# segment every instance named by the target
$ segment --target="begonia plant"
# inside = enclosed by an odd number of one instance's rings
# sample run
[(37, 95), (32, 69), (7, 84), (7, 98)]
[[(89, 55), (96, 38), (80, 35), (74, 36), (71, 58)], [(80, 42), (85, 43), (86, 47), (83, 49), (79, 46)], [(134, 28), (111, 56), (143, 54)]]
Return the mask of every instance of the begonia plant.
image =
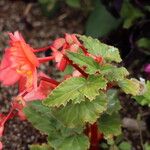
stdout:
[[(99, 144), (103, 139), (107, 140), (109, 144), (113, 144), (113, 138), (121, 133), (121, 124), (118, 111), (120, 110), (121, 106), (118, 99), (118, 90), (122, 90), (124, 93), (134, 95), (132, 96), (140, 95), (142, 90), (142, 84), (137, 80), (133, 78), (129, 79), (129, 72), (118, 64), (122, 61), (118, 49), (112, 46), (103, 43), (96, 39), (76, 34), (65, 34), (65, 37), (56, 39), (52, 44), (44, 48), (36, 49), (32, 48), (29, 44), (27, 44), (21, 34), (17, 31), (13, 34), (9, 32), (10, 42), (9, 48), (6, 48), (3, 58), (0, 65), (0, 80), (4, 86), (11, 86), (18, 83), (18, 95), (12, 99), (10, 112), (6, 115), (0, 113), (0, 138), (3, 134), (6, 121), (15, 116), (19, 116), (22, 120), (26, 119), (32, 123), (34, 127), (38, 129), (43, 134), (47, 134), (47, 142), (41, 145), (38, 144), (29, 146), (31, 150), (99, 150)], [(57, 81), (39, 70), (40, 65), (49, 61), (53, 61), (56, 65), (57, 69), (65, 74), (62, 78)], [(51, 55), (43, 58), (37, 58), (36, 53), (44, 51), (51, 51)], [(2, 149), (2, 142), (0, 142), (0, 149)]]

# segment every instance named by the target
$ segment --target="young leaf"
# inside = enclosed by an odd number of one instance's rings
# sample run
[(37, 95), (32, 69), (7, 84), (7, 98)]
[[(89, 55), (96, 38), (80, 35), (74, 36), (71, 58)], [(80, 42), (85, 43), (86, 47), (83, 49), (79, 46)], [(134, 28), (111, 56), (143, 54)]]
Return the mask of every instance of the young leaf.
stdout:
[(121, 123), (119, 115), (120, 114), (114, 113), (110, 115), (108, 114), (104, 114), (100, 117), (99, 122), (99, 127), (100, 131), (104, 134), (104, 136), (107, 140), (111, 140), (113, 137), (114, 136), (119, 136), (117, 135), (121, 134)]
[(134, 98), (137, 102), (143, 106), (143, 105), (147, 105), (150, 106), (150, 82), (149, 80), (146, 84), (146, 86), (145, 93), (143, 95), (135, 96), (134, 97)]
[(115, 81), (123, 80), (125, 77), (129, 75), (129, 73), (126, 68), (122, 67), (119, 68), (115, 66), (111, 65), (107, 65), (109, 64), (102, 66), (101, 67), (101, 71), (100, 72), (104, 75), (106, 79), (110, 81), (110, 82)]
[(45, 144), (39, 145), (37, 144), (34, 144), (29, 146), (30, 148), (30, 150), (52, 150), (52, 149), (49, 145)]
[[(99, 94), (98, 91), (100, 89), (105, 89), (106, 87), (106, 83), (107, 83), (105, 79), (101, 76), (100, 75), (96, 76), (92, 75), (94, 76), (89, 76), (89, 78), (87, 79), (80, 77), (80, 78), (78, 77), (70, 78), (66, 80), (53, 90), (46, 100), (43, 101), (43, 104), (50, 107), (51, 106), (55, 106), (59, 107), (59, 106), (63, 105), (65, 106), (71, 99), (73, 103), (79, 103), (85, 99), (83, 98), (79, 99), (79, 97), (83, 97), (84, 95), (91, 100), (92, 100)], [(93, 92), (88, 92), (91, 91)]]
[(118, 49), (112, 46), (107, 45), (103, 43), (96, 39), (91, 38), (93, 37), (80, 36), (80, 38), (83, 42), (84, 45), (88, 51), (90, 53), (96, 56), (100, 56), (104, 58), (106, 61), (110, 61), (121, 62), (122, 60), (120, 56), (119, 51)]
[(140, 82), (138, 80), (134, 79), (129, 79), (131, 80), (127, 79), (123, 79), (125, 80), (118, 81), (118, 84), (121, 89), (127, 94), (133, 94), (131, 95), (135, 96), (140, 94)]
[(67, 104), (67, 106), (59, 108), (54, 111), (54, 116), (59, 119), (59, 121), (69, 128), (73, 128), (78, 126), (82, 126), (87, 122), (92, 123), (90, 124), (94, 123), (101, 113), (105, 111), (106, 110), (107, 102), (107, 98), (105, 94), (101, 92), (99, 96), (95, 97), (97, 98), (91, 102), (87, 99), (78, 104), (73, 104), (71, 103)]
[(113, 30), (117, 28), (120, 23), (120, 20), (115, 18), (105, 7), (101, 2), (100, 0), (95, 0), (91, 2), (95, 2), (95, 7), (93, 11), (91, 13), (86, 24), (86, 34), (96, 38), (97, 37), (101, 37), (106, 35), (112, 31)]
[(72, 134), (71, 136), (67, 137), (61, 137), (57, 136), (59, 137), (49, 136), (48, 139), (48, 144), (49, 142), (52, 146), (53, 144), (54, 149), (59, 150), (87, 150), (89, 148), (90, 144), (88, 139), (89, 138), (82, 134)]
[(27, 107), (24, 108), (24, 112), (28, 119), (33, 125), (33, 126), (46, 134), (48, 134), (54, 131), (52, 130), (55, 130), (55, 122), (52, 116), (50, 109), (45, 106), (42, 105), (41, 101), (36, 101), (28, 103)]
[(107, 113), (111, 115), (112, 113), (116, 112), (116, 113), (120, 110), (121, 106), (118, 98), (118, 94), (117, 90), (112, 89), (107, 91), (108, 101), (107, 109)]
[(97, 73), (95, 72), (99, 71), (100, 67), (98, 63), (94, 61), (95, 60), (90, 57), (86, 56), (82, 54), (70, 52), (68, 52), (67, 56), (68, 56), (70, 60), (71, 60), (76, 64), (77, 64), (81, 67), (86, 66), (87, 67), (86, 70), (87, 73), (92, 74)]

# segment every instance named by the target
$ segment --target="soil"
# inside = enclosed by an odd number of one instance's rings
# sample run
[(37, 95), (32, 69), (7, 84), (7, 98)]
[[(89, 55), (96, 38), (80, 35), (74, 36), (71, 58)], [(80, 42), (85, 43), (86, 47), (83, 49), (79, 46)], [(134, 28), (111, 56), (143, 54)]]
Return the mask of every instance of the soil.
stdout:
[[(21, 32), (24, 36), (28, 43), (32, 45), (32, 47), (37, 48), (43, 47), (48, 45), (57, 37), (63, 36), (64, 33), (75, 33), (84, 34), (84, 29), (85, 21), (86, 17), (81, 12), (68, 7), (64, 3), (59, 9), (53, 18), (49, 18), (44, 16), (39, 5), (36, 1), (9, 0), (0, 0), (0, 59), (7, 45), (7, 38), (8, 40), (7, 32), (13, 32), (17, 30)], [(46, 141), (46, 137), (37, 130), (33, 128), (31, 124), (27, 121), (20, 121), (17, 117), (10, 120), (6, 123), (6, 127), (4, 132), (4, 136), (2, 140), (4, 144), (4, 150), (29, 150), (28, 145), (35, 143), (42, 143)], [(142, 136), (140, 131), (133, 131), (123, 128), (123, 133), (126, 140), (131, 142), (134, 150), (142, 150), (141, 141), (141, 136), (143, 141), (143, 142), (150, 141), (150, 109), (147, 107), (141, 107), (132, 99), (128, 96), (121, 94), (120, 97), (120, 101), (123, 108), (120, 112), (122, 118), (126, 117), (136, 119), (139, 114), (142, 120), (146, 123), (146, 130), (142, 131)], [(0, 84), (0, 112), (7, 113), (10, 107), (11, 97), (17, 95), (17, 87), (4, 87)], [(50, 75), (55, 75), (56, 78), (60, 77), (57, 72), (53, 67), (47, 64), (41, 68), (45, 71)], [(103, 40), (113, 45), (117, 41), (113, 34)], [(124, 56), (124, 50), (123, 46), (118, 46), (122, 51), (122, 55)], [(132, 68), (126, 63), (124, 63), (131, 71), (135, 74)], [(125, 45), (125, 42), (120, 44), (121, 45)], [(125, 36), (123, 34), (123, 39)]]

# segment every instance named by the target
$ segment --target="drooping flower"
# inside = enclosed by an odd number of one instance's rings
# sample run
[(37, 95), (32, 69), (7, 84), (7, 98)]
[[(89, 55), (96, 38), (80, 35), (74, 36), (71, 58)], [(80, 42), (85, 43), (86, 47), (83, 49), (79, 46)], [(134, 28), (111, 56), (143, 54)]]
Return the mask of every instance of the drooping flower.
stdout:
[(28, 90), (30, 89), (37, 84), (37, 74), (36, 67), (40, 66), (39, 65), (39, 62), (36, 56), (34, 55), (33, 50), (25, 41), (22, 36), (18, 31), (17, 31), (13, 33), (15, 34), (9, 33), (10, 41), (10, 47), (6, 49), (5, 48), (5, 53), (3, 58), (1, 62), (0, 69), (0, 81), (5, 85), (10, 85), (14, 84), (19, 81), (20, 82), (24, 82), (24, 89)]
[(90, 54), (84, 46), (84, 45), (80, 43), (80, 42), (77, 38), (75, 34), (67, 34), (66, 32), (65, 37), (66, 38), (60, 38), (56, 39), (50, 47), (52, 49), (53, 53), (52, 55), (55, 57), (55, 61), (57, 62), (57, 65), (56, 65), (59, 70), (64, 71), (66, 67), (69, 63), (68, 62), (64, 55), (65, 55), (66, 51), (76, 52), (80, 49), (82, 50), (85, 55), (93, 58), (96, 62), (101, 63), (103, 62), (103, 58), (101, 56), (97, 57), (99, 56), (95, 56), (91, 54)]
[(65, 34), (65, 38), (59, 38), (55, 40), (51, 46), (51, 48), (53, 52), (53, 56), (55, 57), (55, 61), (57, 62), (57, 68), (62, 71), (64, 71), (68, 63), (64, 56), (64, 55), (66, 51), (67, 50), (72, 52), (76, 52), (79, 48), (81, 45), (81, 44), (76, 37), (75, 34)]
[[(57, 81), (53, 81), (57, 83), (51, 83), (50, 80), (53, 80), (51, 78), (46, 75), (42, 72), (41, 71), (38, 75), (38, 78), (42, 79), (41, 80), (37, 88), (32, 90), (32, 91), (26, 94), (23, 98), (25, 101), (41, 100), (42, 100), (47, 97), (50, 92), (58, 85)], [(43, 80), (44, 77), (46, 80)]]

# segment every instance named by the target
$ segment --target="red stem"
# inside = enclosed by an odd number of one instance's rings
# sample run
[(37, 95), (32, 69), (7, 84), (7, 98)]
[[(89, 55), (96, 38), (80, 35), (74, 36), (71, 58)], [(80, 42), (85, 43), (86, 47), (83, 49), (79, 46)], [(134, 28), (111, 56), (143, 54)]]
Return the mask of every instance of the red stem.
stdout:
[(49, 47), (51, 46), (46, 46), (48, 47), (45, 47), (33, 50), (33, 52), (40, 52), (45, 51), (51, 48)]
[(50, 57), (38, 58), (38, 59), (40, 63), (43, 63), (54, 59), (54, 56), (48, 56)]
[(99, 132), (98, 127), (96, 121), (95, 123), (91, 125), (92, 124), (86, 124), (86, 129), (84, 131), (85, 134), (89, 137), (90, 141), (90, 149), (88, 150), (100, 150), (99, 144), (100, 142), (103, 138), (103, 134)]
[(41, 80), (49, 82), (57, 86), (58, 84), (59, 86), (59, 82), (53, 79), (44, 77), (43, 76), (39, 78), (41, 79)]
[(6, 122), (8, 119), (13, 117), (13, 113), (14, 109), (12, 107), (11, 109), (4, 120), (2, 122), (0, 125), (1, 126), (3, 126)]
[(90, 126), (91, 130), (91, 143), (90, 150), (99, 150), (99, 143), (98, 130), (97, 123), (94, 123), (94, 124)]
[(68, 57), (64, 55), (64, 57), (69, 63), (71, 65), (77, 70), (86, 78), (88, 77), (88, 74), (83, 71), (80, 67), (77, 66), (79, 65), (73, 64), (73, 60), (72, 62)]
[(85, 47), (81, 45), (80, 47), (86, 56), (88, 53)]

